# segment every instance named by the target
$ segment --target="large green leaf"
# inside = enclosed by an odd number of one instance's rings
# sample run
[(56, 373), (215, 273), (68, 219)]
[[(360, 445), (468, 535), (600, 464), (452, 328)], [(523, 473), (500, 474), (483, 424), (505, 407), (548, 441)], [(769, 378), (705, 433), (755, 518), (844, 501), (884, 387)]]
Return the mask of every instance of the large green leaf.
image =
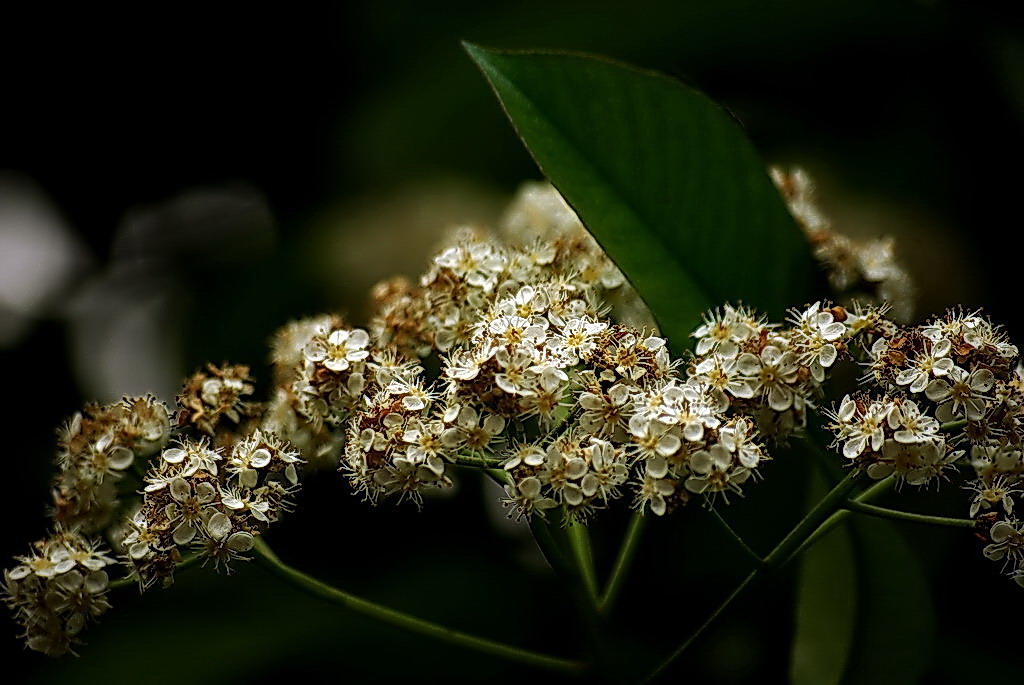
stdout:
[[(791, 682), (795, 685), (838, 685), (843, 677), (854, 639), (857, 614), (857, 576), (852, 539), (848, 528), (844, 525), (836, 528), (802, 556), (797, 591), (795, 633), (791, 658)], [(823, 478), (815, 472), (811, 472), (811, 501), (816, 502), (826, 491)]]
[(596, 58), (568, 54), (500, 52), (466, 44), (466, 48), (490, 82), (517, 131), (540, 168), (578, 213), (580, 218), (645, 299), (677, 353), (681, 350), (704, 310), (725, 301), (742, 301), (779, 317), (786, 307), (804, 303), (811, 290), (813, 270), (809, 247), (767, 175), (764, 164), (731, 115), (696, 90), (666, 77)]

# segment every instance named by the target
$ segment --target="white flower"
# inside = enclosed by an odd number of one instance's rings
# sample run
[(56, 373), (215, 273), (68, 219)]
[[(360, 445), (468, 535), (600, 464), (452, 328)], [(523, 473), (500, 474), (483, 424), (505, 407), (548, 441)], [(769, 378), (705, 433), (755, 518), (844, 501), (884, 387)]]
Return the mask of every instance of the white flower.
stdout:
[(676, 493), (676, 481), (669, 478), (662, 478), (654, 476), (649, 472), (646, 472), (637, 496), (636, 506), (642, 508), (645, 504), (649, 506), (652, 513), (658, 516), (666, 515), (668, 508), (668, 499)]
[(726, 303), (721, 310), (714, 310), (704, 314), (704, 322), (692, 335), (699, 339), (696, 348), (697, 354), (702, 356), (710, 352), (716, 352), (724, 358), (735, 358), (739, 352), (739, 344), (753, 336), (756, 324), (745, 310), (735, 308)]
[(1004, 569), (1011, 566), (1010, 574), (1020, 572), (1021, 565), (1024, 560), (1024, 531), (1020, 522), (1011, 520), (1001, 520), (994, 523), (990, 529), (989, 536), (992, 542), (983, 549), (983, 553), (988, 559), (996, 561), (1005, 559)]
[[(625, 417), (631, 409), (631, 392), (630, 387), (622, 383), (614, 384), (607, 392), (597, 392), (585, 391), (581, 392), (578, 402), (580, 407), (583, 411), (579, 419), (579, 424), (582, 430), (600, 436), (613, 436), (618, 428), (624, 425), (626, 421)], [(593, 389), (601, 391), (599, 387)]]
[(494, 359), (503, 370), (495, 375), (495, 382), (504, 392), (515, 395), (527, 395), (532, 394), (531, 387), (535, 379), (532, 370), (534, 358), (532, 354), (525, 349), (515, 348), (511, 351), (505, 347), (497, 349)]
[(639, 414), (635, 414), (629, 421), (629, 429), (633, 442), (632, 450), (636, 457), (642, 459), (666, 458), (675, 454), (681, 447), (681, 440), (673, 431), (673, 426), (659, 421), (643, 419)]
[(600, 497), (603, 502), (618, 495), (618, 487), (626, 481), (629, 471), (624, 462), (622, 450), (616, 448), (609, 442), (591, 437), (590, 445), (583, 450), (589, 462), (590, 471), (583, 478), (581, 482), (581, 489), (586, 497)]
[(999, 505), (1007, 515), (1012, 515), (1014, 504), (1013, 496), (1021, 493), (1021, 489), (1019, 488), (1005, 476), (997, 476), (989, 482), (979, 478), (968, 487), (976, 493), (971, 503), (969, 513), (971, 518), (976, 517), (981, 509), (987, 510)]
[(984, 394), (993, 387), (995, 379), (993, 373), (988, 369), (980, 368), (970, 373), (960, 367), (954, 366), (948, 371), (948, 379), (935, 379), (925, 389), (926, 397), (940, 405), (936, 411), (936, 416), (940, 421), (947, 422), (964, 417), (971, 421), (978, 421), (984, 417), (987, 407)]
[(544, 449), (534, 444), (524, 444), (515, 448), (509, 453), (503, 466), (504, 469), (510, 471), (521, 465), (525, 465), (534, 468), (542, 466), (546, 460), (546, 453)]
[(486, 415), (480, 424), (480, 416), (474, 408), (466, 406), (460, 409), (454, 425), (444, 430), (440, 437), (442, 445), (447, 448), (452, 449), (463, 447), (473, 451), (482, 451), (495, 439), (501, 434), (505, 427), (505, 419), (496, 415)]
[(941, 377), (947, 375), (954, 366), (954, 361), (948, 357), (951, 347), (949, 339), (941, 338), (936, 341), (926, 338), (926, 349), (917, 354), (912, 361), (910, 367), (900, 372), (896, 378), (896, 384), (909, 386), (910, 393), (918, 393), (923, 392), (932, 377)]
[(834, 315), (830, 310), (822, 309), (821, 303), (817, 302), (802, 312), (795, 312), (790, 319), (794, 326), (791, 332), (794, 347), (798, 350), (799, 360), (808, 367), (814, 380), (819, 383), (823, 383), (825, 379), (825, 370), (833, 365), (838, 357), (838, 349), (835, 342), (846, 336), (848, 331), (846, 324), (834, 320)]
[(552, 345), (556, 354), (563, 358), (564, 362), (567, 366), (574, 366), (579, 363), (581, 358), (586, 358), (596, 349), (597, 343), (596, 338), (607, 329), (608, 324), (583, 318), (572, 318), (565, 323)]
[(335, 372), (345, 371), (354, 363), (364, 361), (369, 355), (367, 348), (369, 344), (369, 337), (366, 331), (361, 329), (350, 330), (340, 329), (331, 332), (325, 339), (321, 336), (316, 337), (305, 346), (304, 353), (306, 360), (315, 363), (322, 363), (324, 367)]
[(765, 457), (759, 445), (754, 442), (755, 428), (753, 423), (742, 417), (719, 429), (719, 440), (722, 446), (730, 452), (736, 454), (740, 464), (746, 468), (755, 469)]
[(742, 377), (736, 357), (728, 357), (715, 353), (701, 361), (695, 368), (696, 374), (700, 375), (715, 392), (721, 396), (720, 402), (727, 407), (729, 402), (728, 396), (743, 399), (751, 399), (754, 395), (754, 390), (748, 379)]
[(732, 456), (726, 448), (717, 442), (708, 449), (696, 452), (690, 457), (689, 464), (690, 468), (693, 473), (685, 482), (686, 489), (697, 494), (703, 493), (709, 490), (714, 493), (722, 492), (729, 488), (736, 489), (750, 477), (750, 471), (745, 468), (732, 468)]
[(846, 458), (855, 459), (867, 448), (874, 452), (881, 450), (885, 437), (885, 423), (896, 424), (891, 417), (895, 405), (888, 401), (873, 401), (863, 411), (850, 396), (846, 396), (835, 414), (838, 441), (844, 440), (843, 453)]
[(402, 397), (402, 406), (409, 411), (420, 411), (428, 408), (435, 398), (434, 393), (424, 388), (421, 382), (417, 381), (411, 382), (405, 379), (396, 378), (387, 385), (386, 392), (390, 395)]
[(176, 545), (184, 545), (192, 541), (203, 522), (206, 510), (217, 496), (217, 489), (213, 484), (207, 481), (202, 481), (193, 486), (189, 481), (179, 477), (171, 481), (169, 487), (171, 495), (175, 502), (168, 505), (165, 513), (168, 519), (172, 524), (180, 520), (173, 532), (173, 539)]
[(885, 477), (895, 472), (898, 476), (911, 485), (922, 485), (939, 476), (944, 468), (961, 456), (960, 451), (946, 455), (946, 443), (940, 438), (914, 443), (902, 443), (886, 439), (881, 452), (882, 461), (870, 465), (867, 470), (869, 476), (876, 479)]
[(470, 350), (457, 349), (451, 353), (443, 370), (444, 376), (457, 381), (470, 381), (476, 378), (479, 374), (481, 367), (494, 356), (496, 349), (488, 340)]
[(916, 403), (905, 399), (894, 407), (890, 417), (901, 429), (895, 431), (893, 436), (896, 441), (902, 443), (917, 443), (929, 440), (938, 432), (940, 426), (937, 420), (921, 412)]
[(441, 436), (444, 425), (436, 421), (423, 421), (413, 420), (403, 434), (402, 440), (409, 445), (406, 450), (406, 456), (409, 461), (415, 464), (423, 464), (431, 471), (440, 476), (444, 471), (443, 457), (445, 456)]
[(794, 354), (790, 351), (784, 351), (773, 345), (769, 345), (764, 348), (759, 356), (749, 353), (741, 354), (736, 361), (740, 371), (747, 377), (755, 393), (767, 398), (768, 404), (774, 411), (781, 412), (793, 406), (795, 392), (791, 386), (797, 379), (798, 365)]
[(543, 516), (545, 511), (558, 506), (556, 501), (544, 494), (542, 483), (538, 478), (531, 476), (514, 483), (506, 485), (505, 489), (507, 496), (503, 503), (512, 506), (512, 515), (516, 518), (528, 517), (536, 514)]

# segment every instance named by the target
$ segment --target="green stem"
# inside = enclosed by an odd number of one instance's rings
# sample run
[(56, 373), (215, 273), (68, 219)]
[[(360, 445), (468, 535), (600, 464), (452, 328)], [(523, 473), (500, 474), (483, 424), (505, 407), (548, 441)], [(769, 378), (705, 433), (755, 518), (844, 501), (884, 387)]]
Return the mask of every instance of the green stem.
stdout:
[(934, 525), (963, 528), (976, 528), (976, 522), (970, 519), (953, 518), (919, 514), (886, 508), (854, 500), (850, 500), (845, 503), (844, 508), (854, 511), (878, 517)]
[(764, 559), (765, 566), (771, 568), (781, 565), (788, 557), (796, 549), (827, 519), (845, 502), (851, 490), (855, 488), (863, 476), (861, 472), (856, 470), (851, 472), (820, 500), (816, 505)]
[(467, 454), (459, 454), (452, 457), (453, 463), (461, 466), (486, 469), (501, 468), (505, 460), (498, 458), (489, 458), (483, 455)]
[(537, 441), (537, 444), (549, 443), (560, 437), (567, 432), (578, 419), (582, 415), (582, 411), (579, 406), (576, 406), (556, 425)]
[(765, 571), (781, 566), (808, 537), (845, 502), (851, 490), (854, 489), (864, 475), (859, 471), (852, 471), (820, 500), (765, 558), (762, 566), (750, 572), (744, 579), (691, 635), (648, 675), (644, 682), (652, 680), (662, 674), (714, 621), (742, 592), (759, 575)]
[(598, 599), (599, 587), (593, 560), (588, 528), (579, 522), (573, 522), (566, 529), (568, 539), (583, 586), (590, 602), (596, 605)]
[(733, 590), (728, 596), (688, 638), (678, 647), (672, 653), (661, 665), (640, 682), (647, 683), (652, 681), (656, 678), (677, 658), (690, 647), (690, 646), (728, 607), (757, 577), (762, 570), (756, 568), (748, 574)]
[[(836, 526), (847, 518), (852, 513), (847, 509), (840, 509), (834, 513), (824, 522), (801, 544), (793, 552), (783, 563), (784, 564), (800, 555), (815, 544)], [(895, 476), (889, 476), (876, 483), (851, 499), (858, 502), (865, 502), (870, 501), (890, 491), (896, 484)]]
[(716, 508), (711, 508), (711, 512), (717, 520), (726, 531), (744, 551), (749, 556), (754, 560), (757, 565), (764, 564), (764, 559), (746, 543), (743, 539), (730, 525)]
[(622, 542), (611, 573), (604, 590), (598, 601), (598, 610), (604, 614), (610, 613), (624, 582), (646, 524), (646, 518), (642, 511), (635, 511), (632, 515)]
[(557, 671), (580, 672), (584, 665), (576, 661), (542, 654), (451, 629), (374, 603), (335, 588), (282, 562), (261, 538), (257, 538), (254, 550), (258, 562), (265, 568), (290, 584), (310, 594), (339, 604), (358, 613), (395, 626), (439, 640), (526, 664)]
[(594, 600), (586, 592), (580, 568), (563, 554), (563, 545), (556, 539), (554, 526), (537, 515), (530, 518), (530, 527), (536, 541), (549, 564), (562, 582), (577, 608), (580, 619), (595, 662), (602, 662), (606, 657), (600, 623)]
[(535, 515), (530, 518), (529, 525), (534, 538), (550, 567), (561, 577), (565, 578), (573, 576), (575, 572), (572, 566), (565, 557), (552, 532), (551, 525), (539, 515)]

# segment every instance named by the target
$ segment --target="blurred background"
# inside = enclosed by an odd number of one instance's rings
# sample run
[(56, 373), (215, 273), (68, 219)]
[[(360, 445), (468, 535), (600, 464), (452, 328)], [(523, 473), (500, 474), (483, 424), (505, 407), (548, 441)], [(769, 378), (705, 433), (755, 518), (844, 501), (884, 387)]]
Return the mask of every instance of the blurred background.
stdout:
[[(597, 53), (668, 73), (700, 88), (734, 112), (768, 162), (805, 165), (818, 180), (820, 201), (838, 230), (860, 236), (891, 234), (921, 289), (920, 317), (952, 305), (982, 306), (1024, 345), (1024, 310), (1019, 306), (1021, 154), (1024, 149), (1024, 35), (1014, 3), (868, 0), (794, 1), (715, 0), (648, 2), (494, 0), (490, 3), (385, 1), (310, 11), (293, 3), (267, 9), (153, 6), (128, 14), (5, 7), (0, 108), (0, 363), (6, 388), (2, 423), (9, 503), (0, 538), (3, 565), (43, 533), (57, 426), (86, 401), (151, 391), (170, 401), (183, 377), (205, 361), (247, 363), (265, 380), (268, 335), (286, 320), (334, 308), (362, 321), (368, 287), (386, 275), (418, 275), (443, 229), (457, 222), (490, 222), (520, 181), (539, 176), (483, 79), (459, 47), (460, 38), (494, 47), (571, 49)], [(0, 620), (0, 653), (32, 682), (260, 682), (326, 672), (338, 680), (373, 682), (429, 673), (457, 682), (520, 680), (521, 669), (371, 623), (297, 594), (253, 567), (230, 578), (189, 571), (171, 591), (114, 595), (115, 608), (86, 633), (82, 657), (52, 661), (21, 649), (7, 616)], [(504, 523), (489, 485), (467, 475), (450, 497), (430, 501), (419, 515), (409, 507), (373, 509), (346, 494), (341, 477), (323, 473), (307, 481), (296, 513), (269, 537), (283, 557), (367, 596), (461, 628), (568, 655), (582, 643), (579, 629), (523, 528)], [(1024, 594), (981, 557), (978, 542), (951, 532), (900, 528), (922, 561), (936, 602), (933, 655), (924, 682), (963, 683), (979, 674), (1020, 676), (1015, 644), (994, 618), (1024, 612)], [(622, 604), (623, 648), (650, 662), (679, 640), (742, 573), (743, 557), (697, 509), (652, 525)], [(787, 675), (792, 608), (792, 573), (760, 600), (743, 602), (680, 665), (696, 682), (776, 682)], [(798, 496), (778, 510), (779, 494), (802, 492), (800, 456), (768, 465), (765, 483), (729, 512), (763, 551), (797, 518)], [(962, 516), (965, 501), (955, 487), (909, 499), (907, 507)], [(611, 512), (599, 520), (597, 550), (600, 567), (608, 566), (626, 517)]]

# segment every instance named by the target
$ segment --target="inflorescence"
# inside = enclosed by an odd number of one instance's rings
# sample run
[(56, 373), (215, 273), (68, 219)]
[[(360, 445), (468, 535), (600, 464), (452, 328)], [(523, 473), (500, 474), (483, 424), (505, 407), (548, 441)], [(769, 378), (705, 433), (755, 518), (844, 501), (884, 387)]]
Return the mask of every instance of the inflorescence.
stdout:
[(363, 329), (332, 313), (288, 323), (272, 338), (273, 386), (268, 402), (256, 402), (248, 366), (210, 365), (187, 379), (173, 410), (150, 396), (110, 405), (89, 405), (60, 432), (52, 532), (4, 574), (4, 594), (30, 648), (55, 656), (70, 650), (83, 626), (109, 607), (106, 596), (114, 553), (141, 588), (172, 583), (175, 569), (191, 554), (227, 570), (251, 551), (257, 538), (290, 507), (304, 471), (336, 467), (361, 496), (374, 503), (390, 498), (421, 503), (426, 492), (452, 486), (455, 465), (487, 468), (506, 483), (504, 503), (513, 518), (558, 516), (561, 522), (584, 522), (617, 500), (660, 516), (693, 501), (726, 502), (759, 478), (772, 448), (803, 429), (833, 367), (844, 361), (861, 365), (863, 387), (823, 412), (846, 464), (873, 477), (924, 487), (971, 468), (969, 515), (984, 522), (991, 542), (983, 551), (1024, 586), (1024, 523), (1014, 517), (1014, 500), (1024, 489), (1024, 385), (1016, 348), (979, 313), (952, 312), (917, 327), (897, 324), (910, 311), (912, 289), (888, 242), (857, 243), (833, 232), (814, 206), (806, 175), (775, 170), (773, 175), (837, 291), (841, 304), (820, 301), (791, 311), (786, 322), (773, 323), (746, 306), (726, 304), (707, 314), (695, 333), (694, 352), (674, 358), (639, 297), (553, 188), (539, 183), (524, 185), (496, 233), (473, 227), (459, 228), (416, 283), (397, 277), (373, 288), (374, 315)]

